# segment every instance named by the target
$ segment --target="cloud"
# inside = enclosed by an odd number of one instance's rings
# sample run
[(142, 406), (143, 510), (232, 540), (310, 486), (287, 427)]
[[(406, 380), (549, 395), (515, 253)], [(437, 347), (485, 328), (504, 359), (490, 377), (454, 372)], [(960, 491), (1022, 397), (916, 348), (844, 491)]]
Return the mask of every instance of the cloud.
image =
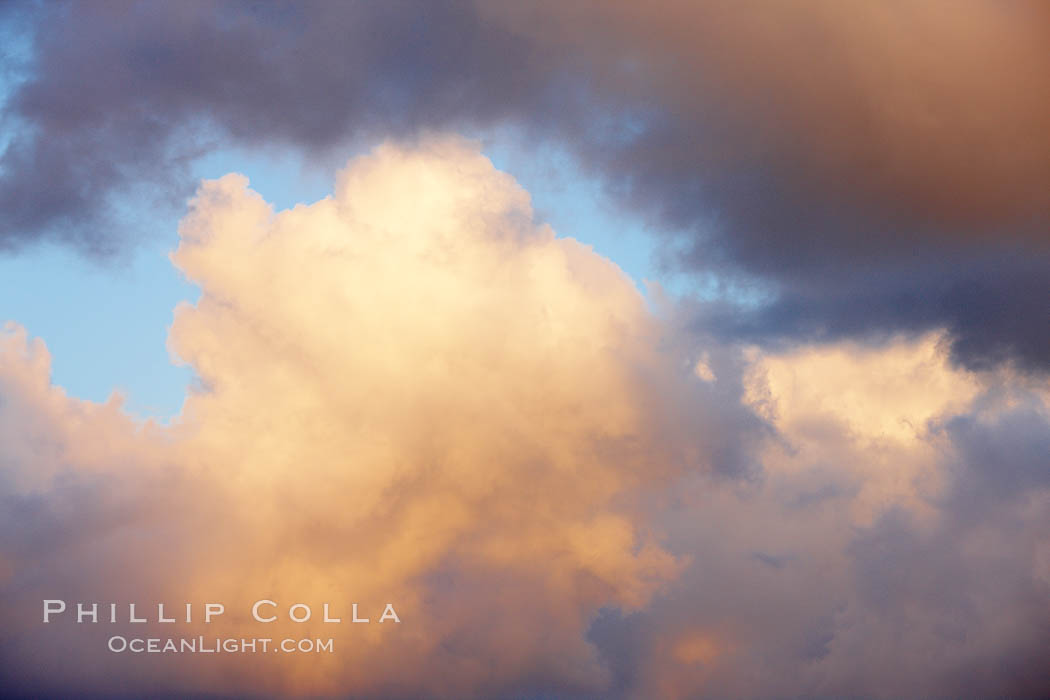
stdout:
[(1040, 698), (1050, 685), (1038, 651), (1047, 644), (1047, 542), (1044, 536), (1050, 505), (1043, 447), (1050, 433), (1050, 405), (1045, 384), (1020, 377), (976, 375), (953, 367), (944, 353), (942, 336), (932, 335), (918, 340), (896, 339), (879, 348), (825, 345), (751, 357), (747, 401), (771, 421), (780, 437), (763, 448), (761, 484), (747, 489), (705, 483), (676, 489), (676, 500), (658, 515), (672, 553), (690, 552), (690, 564), (643, 609), (628, 613), (606, 608), (595, 620), (588, 634), (614, 673), (614, 689), (625, 697), (947, 697), (1001, 695)]
[(318, 153), (349, 140), (408, 137), (425, 129), (515, 127), (525, 142), (549, 139), (567, 147), (625, 208), (647, 215), (668, 236), (667, 259), (688, 273), (738, 279), (767, 291), (773, 303), (709, 322), (729, 338), (797, 342), (948, 329), (956, 360), (974, 369), (1010, 361), (1038, 371), (1048, 368), (1046, 325), (1034, 301), (1049, 296), (1050, 157), (1046, 9), (1038, 2), (893, 3), (859, 7), (824, 0), (776, 4), (720, 3), (601, 4), (335, 3), (315, 6), (152, 2), (46, 4), (11, 16), (36, 18), (33, 49), (4, 107), (14, 137), (0, 161), (0, 245), (13, 250), (44, 237), (103, 254), (124, 245), (117, 209), (132, 197), (176, 204), (188, 190), (187, 163), (218, 141), (259, 148), (282, 143)]
[[(604, 605), (637, 610), (683, 566), (637, 514), (646, 496), (682, 473), (735, 475), (763, 423), (743, 407), (721, 408), (718, 393), (696, 380), (625, 273), (586, 246), (533, 222), (528, 194), (465, 141), (435, 136), (414, 146), (384, 145), (343, 170), (332, 197), (277, 213), (236, 174), (203, 184), (190, 205), (172, 261), (203, 290), (199, 302), (177, 308), (169, 345), (201, 378), (174, 426), (135, 426), (114, 402), (101, 406), (75, 401), (47, 384), (47, 352), (17, 329), (5, 340), (5, 376), (19, 391), (5, 392), (10, 512), (27, 524), (10, 536), (7, 614), (18, 631), (5, 648), (5, 671), (29, 689), (68, 688), (89, 678), (97, 692), (247, 692), (330, 693), (347, 688), (366, 694), (493, 694), (517, 687), (600, 687), (606, 674), (584, 636), (593, 614)], [(244, 611), (257, 596), (289, 603), (361, 603), (374, 618), (392, 601), (405, 623), (350, 632), (318, 624), (284, 630), (336, 637), (346, 646), (336, 662), (211, 665), (183, 658), (155, 677), (150, 662), (132, 662), (108, 682), (89, 669), (124, 664), (81, 628), (59, 630), (79, 661), (58, 674), (31, 660), (49, 657), (54, 627), (39, 625), (39, 595), (69, 600), (220, 601)], [(226, 633), (256, 635), (259, 626), (233, 617)], [(50, 559), (72, 549), (72, 559)]]
[[(1040, 698), (1050, 686), (1039, 657), (1046, 645), (1050, 490), (1041, 461), (1050, 432), (1046, 384), (1009, 368), (975, 374), (950, 363), (944, 333), (890, 339), (881, 346), (820, 345), (779, 352), (695, 340), (688, 309), (649, 308), (621, 270), (586, 246), (533, 221), (528, 194), (463, 139), (433, 136), (416, 142), (388, 143), (350, 162), (325, 200), (277, 212), (235, 174), (201, 184), (180, 227), (173, 263), (202, 289), (199, 302), (178, 307), (168, 343), (201, 379), (171, 426), (137, 423), (123, 413), (117, 395), (104, 405), (78, 401), (50, 384), (47, 348), (12, 324), (0, 336), (0, 533), (0, 678), (14, 694), (229, 695), (563, 697), (957, 696), (963, 691)], [(335, 637), (337, 653), (318, 657), (118, 655), (104, 648), (112, 633), (166, 636)], [(209, 625), (39, 623), (41, 599), (227, 605), (223, 621)], [(306, 624), (250, 622), (248, 606), (263, 598), (313, 606), (316, 617)], [(393, 601), (402, 624), (326, 625), (317, 618), (325, 601), (347, 621), (353, 601), (374, 619)]]

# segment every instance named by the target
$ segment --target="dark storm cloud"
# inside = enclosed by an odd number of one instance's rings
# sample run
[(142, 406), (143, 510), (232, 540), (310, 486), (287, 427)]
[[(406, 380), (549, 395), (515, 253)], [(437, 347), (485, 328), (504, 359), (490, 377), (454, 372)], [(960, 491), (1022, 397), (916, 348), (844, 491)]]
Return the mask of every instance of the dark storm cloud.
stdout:
[(890, 265), (868, 264), (843, 265), (839, 270), (826, 270), (791, 287), (789, 292), (755, 310), (744, 312), (730, 304), (708, 304), (697, 313), (697, 327), (716, 328), (728, 336), (766, 342), (791, 341), (827, 342), (847, 337), (884, 337), (900, 331), (917, 332), (942, 325), (952, 337), (952, 360), (973, 369), (985, 369), (1012, 358), (1028, 368), (1050, 368), (1050, 276), (1046, 257), (1003, 252), (987, 245), (984, 253), (963, 254), (946, 251), (939, 259), (931, 255)]
[(558, 41), (580, 40), (580, 52), (606, 71), (598, 76), (646, 106), (628, 138), (593, 138), (580, 151), (625, 202), (654, 214), (670, 229), (683, 232), (675, 264), (692, 271), (738, 271), (771, 293), (775, 301), (754, 311), (735, 307), (726, 329), (746, 328), (754, 339), (803, 339), (946, 327), (953, 335), (955, 358), (969, 366), (985, 366), (1010, 357), (1029, 367), (1050, 368), (1050, 130), (1050, 53), (1050, 13), (1039, 3), (780, 3), (669, 3), (654, 8), (615, 2), (600, 19), (576, 4), (561, 13), (563, 27), (554, 30), (538, 16), (522, 26), (544, 27)]
[(23, 70), (30, 76), (9, 94), (4, 117), (15, 137), (0, 161), (0, 247), (13, 248), (40, 237), (62, 240), (91, 251), (107, 251), (117, 245), (111, 216), (116, 197), (143, 193), (174, 202), (187, 193), (187, 163), (218, 134), (255, 147), (281, 142), (318, 150), (351, 136), (403, 135), (421, 127), (494, 119), (514, 110), (522, 96), (542, 105), (545, 94), (557, 90), (520, 67), (544, 63), (529, 53), (529, 44), (496, 27), (482, 28), (468, 4), (316, 3), (306, 10), (299, 4), (107, 2), (39, 6), (31, 60)]
[(112, 206), (130, 195), (174, 204), (185, 194), (187, 163), (214, 138), (229, 136), (246, 145), (293, 144), (318, 151), (348, 139), (410, 134), (422, 128), (469, 128), (512, 123), (530, 138), (552, 138), (568, 145), (624, 205), (652, 217), (673, 236), (673, 263), (688, 271), (739, 275), (768, 289), (775, 301), (756, 310), (733, 309), (734, 322), (718, 326), (757, 339), (801, 339), (944, 327), (952, 333), (955, 358), (971, 367), (1012, 359), (1034, 368), (1048, 368), (1050, 250), (1050, 14), (1040, 2), (850, 3), (810, 2), (542, 4), (389, 3), (254, 4), (250, 3), (83, 3), (35, 6), (39, 21), (27, 80), (10, 94), (6, 116), (16, 135), (0, 162), (0, 246), (13, 249), (43, 236), (101, 252), (122, 244)]

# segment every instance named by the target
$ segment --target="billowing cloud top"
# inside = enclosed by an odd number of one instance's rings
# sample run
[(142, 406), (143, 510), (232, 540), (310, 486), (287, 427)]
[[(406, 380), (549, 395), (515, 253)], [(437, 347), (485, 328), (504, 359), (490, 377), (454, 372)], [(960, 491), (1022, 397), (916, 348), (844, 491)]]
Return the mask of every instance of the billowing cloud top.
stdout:
[[(1050, 429), (1046, 383), (1006, 368), (977, 374), (951, 365), (942, 334), (896, 339), (875, 348), (841, 343), (774, 354), (713, 341), (699, 348), (673, 305), (654, 313), (619, 269), (586, 246), (533, 221), (528, 194), (466, 141), (434, 136), (417, 142), (384, 145), (347, 165), (329, 198), (277, 212), (235, 174), (201, 184), (181, 225), (173, 263), (202, 288), (201, 299), (177, 308), (169, 345), (201, 378), (173, 425), (136, 424), (114, 399), (102, 405), (76, 400), (50, 384), (48, 350), (13, 324), (0, 335), (0, 546), (1, 680), (12, 695), (184, 696), (188, 694), (389, 697), (768, 697), (778, 695), (873, 696), (1045, 695), (1050, 563), (1050, 485), (1045, 468)], [(131, 656), (107, 652), (105, 638), (117, 633), (168, 636), (170, 625), (39, 623), (41, 598), (171, 604), (224, 601), (229, 611), (220, 626), (179, 625), (179, 635), (260, 636), (247, 611), (254, 599), (334, 605), (356, 603), (374, 620), (391, 601), (403, 622), (366, 625), (276, 622), (265, 634), (336, 638), (334, 656)]]

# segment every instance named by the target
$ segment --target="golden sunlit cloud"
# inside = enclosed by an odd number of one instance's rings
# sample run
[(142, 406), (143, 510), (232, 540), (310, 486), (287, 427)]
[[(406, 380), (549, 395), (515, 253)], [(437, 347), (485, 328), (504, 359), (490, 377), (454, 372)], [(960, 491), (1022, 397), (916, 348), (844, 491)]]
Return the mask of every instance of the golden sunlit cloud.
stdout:
[[(893, 635), (879, 607), (885, 599), (922, 600), (944, 575), (984, 568), (987, 548), (1006, 537), (996, 514), (980, 532), (958, 528), (959, 509), (998, 507), (951, 489), (980, 477), (945, 467), (970, 461), (969, 434), (1046, 412), (1046, 396), (1013, 376), (1009, 397), (990, 395), (980, 376), (950, 366), (938, 334), (870, 347), (834, 345), (767, 354), (728, 347), (693, 348), (652, 310), (624, 273), (589, 247), (535, 222), (527, 193), (463, 139), (432, 136), (414, 144), (386, 144), (348, 164), (327, 199), (277, 212), (237, 174), (202, 183), (183, 220), (172, 262), (202, 289), (198, 303), (178, 306), (168, 342), (174, 355), (194, 368), (200, 380), (171, 426), (134, 422), (116, 397), (102, 405), (76, 400), (50, 384), (47, 348), (13, 324), (0, 333), (0, 462), (10, 522), (0, 569), (6, 626), (19, 631), (3, 650), (39, 688), (84, 686), (99, 692), (139, 692), (489, 696), (543, 688), (637, 696), (768, 695), (790, 674), (793, 686), (829, 690), (869, 687), (856, 663)], [(193, 614), (181, 635), (333, 637), (339, 648), (331, 655), (129, 656), (106, 651), (110, 634), (139, 634), (123, 608), (117, 623), (76, 625), (72, 609), (41, 625), (40, 598), (68, 601), (135, 602), (151, 613), (141, 630), (169, 636), (155, 605)], [(1016, 581), (1046, 581), (1045, 546), (996, 550)], [(918, 632), (899, 647), (915, 657), (957, 612), (933, 605), (916, 618)], [(938, 659), (948, 676), (982, 651), (983, 639), (944, 646)], [(1007, 589), (979, 590), (978, 621), (998, 613)], [(937, 560), (929, 578), (905, 582), (884, 572)], [(261, 627), (250, 610), (259, 601), (278, 619)], [(219, 622), (203, 622), (207, 603), (225, 604)], [(57, 670), (48, 660), (60, 653), (77, 660)], [(871, 666), (883, 670), (898, 658), (889, 651)], [(1045, 518), (1046, 504), (1034, 503), (1027, 518)]]
[[(258, 595), (283, 603), (359, 602), (374, 618), (392, 601), (405, 622), (398, 627), (371, 625), (343, 635), (351, 648), (336, 665), (288, 661), (233, 676), (239, 684), (272, 683), (300, 692), (382, 689), (388, 683), (425, 684), (459, 695), (537, 672), (594, 685), (605, 675), (584, 635), (590, 619), (602, 605), (637, 608), (677, 571), (679, 563), (630, 518), (633, 498), (679, 471), (667, 433), (647, 410), (666, 392), (690, 401), (671, 355), (658, 350), (660, 329), (628, 277), (588, 247), (533, 222), (528, 194), (465, 141), (437, 137), (412, 148), (387, 145), (349, 164), (330, 198), (277, 213), (236, 174), (203, 184), (183, 221), (173, 262), (203, 290), (199, 302), (177, 308), (169, 347), (199, 373), (200, 384), (171, 428), (136, 427), (114, 406), (73, 401), (47, 385), (47, 355), (39, 341), (24, 352), (25, 332), (15, 330), (7, 341), (16, 381), (34, 384), (19, 395), (43, 413), (30, 421), (50, 437), (63, 436), (61, 463), (42, 465), (43, 452), (20, 460), (41, 489), (97, 471), (120, 489), (158, 489), (169, 471), (195, 507), (184, 513), (164, 504), (151, 512), (165, 556), (128, 560), (121, 551), (105, 551), (120, 577), (136, 582), (142, 570), (168, 566), (163, 587), (142, 590), (153, 601), (251, 601)], [(327, 629), (313, 620), (295, 631), (321, 634)]]

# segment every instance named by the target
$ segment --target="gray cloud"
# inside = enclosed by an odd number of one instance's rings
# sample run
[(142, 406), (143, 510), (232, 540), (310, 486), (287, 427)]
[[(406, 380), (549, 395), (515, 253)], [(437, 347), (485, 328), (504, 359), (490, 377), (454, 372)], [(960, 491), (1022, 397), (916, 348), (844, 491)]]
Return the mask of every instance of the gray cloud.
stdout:
[(1050, 297), (1050, 137), (1050, 74), (1045, 46), (1049, 24), (1041, 3), (895, 3), (850, 7), (835, 2), (727, 3), (602, 4), (340, 3), (300, 4), (107, 2), (27, 6), (38, 22), (27, 79), (12, 92), (4, 109), (16, 136), (0, 161), (0, 246), (12, 250), (43, 237), (102, 254), (126, 244), (114, 206), (127, 197), (145, 197), (174, 206), (186, 193), (186, 163), (217, 135), (251, 146), (280, 142), (318, 151), (349, 139), (411, 134), (420, 129), (518, 125), (527, 138), (551, 138), (568, 145), (624, 205), (652, 217), (673, 235), (672, 262), (683, 270), (742, 275), (770, 289), (776, 301), (757, 310), (734, 309), (752, 339), (806, 339), (943, 326), (953, 333), (956, 359), (976, 368), (1010, 358), (1033, 368), (1048, 368), (1045, 298)]
[[(1050, 585), (1045, 533), (1049, 523), (1046, 450), (1050, 432), (1044, 409), (1022, 397), (1013, 409), (989, 408), (987, 394), (962, 413), (938, 421), (930, 435), (948, 438), (938, 466), (950, 475), (944, 491), (936, 497), (937, 517), (930, 522), (907, 508), (889, 507), (867, 527), (849, 526), (850, 493), (838, 493), (801, 508), (791, 502), (794, 490), (805, 489), (806, 471), (791, 477), (788, 490), (771, 475), (763, 489), (741, 493), (713, 484), (688, 492), (686, 504), (661, 515), (673, 534), (673, 551), (689, 552), (694, 562), (673, 586), (644, 610), (628, 614), (609, 608), (596, 618), (588, 633), (609, 668), (616, 697), (652, 697), (661, 693), (685, 697), (991, 697), (1042, 698), (1050, 691), (1050, 677), (1041, 651), (1050, 643), (1050, 617), (1045, 606)], [(836, 464), (840, 479), (856, 466)], [(679, 645), (660, 644), (658, 640), (678, 637)], [(877, 459), (873, 450), (852, 459)], [(694, 662), (683, 671), (682, 656)]]

